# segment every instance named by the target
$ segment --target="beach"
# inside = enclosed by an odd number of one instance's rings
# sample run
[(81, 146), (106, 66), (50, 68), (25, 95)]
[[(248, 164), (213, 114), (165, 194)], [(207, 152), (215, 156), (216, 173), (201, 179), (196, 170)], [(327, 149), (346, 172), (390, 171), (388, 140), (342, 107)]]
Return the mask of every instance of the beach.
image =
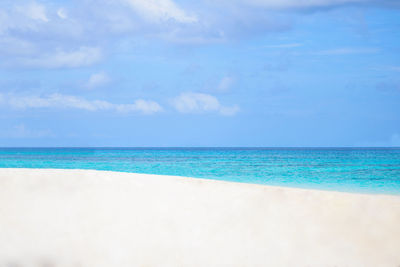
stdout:
[(400, 195), (362, 194), (259, 185), (183, 177), (86, 170), (36, 169), (5, 169), (0, 169), (0, 266), (14, 267), (31, 266), (49, 267), (86, 266), (100, 267), (105, 266), (275, 266), (400, 266)]

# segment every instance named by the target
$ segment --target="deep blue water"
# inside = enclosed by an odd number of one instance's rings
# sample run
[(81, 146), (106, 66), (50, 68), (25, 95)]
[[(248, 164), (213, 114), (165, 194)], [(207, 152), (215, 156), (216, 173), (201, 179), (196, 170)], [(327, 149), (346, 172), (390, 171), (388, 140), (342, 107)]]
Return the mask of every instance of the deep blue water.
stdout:
[(173, 175), (262, 184), (356, 192), (400, 194), (400, 148), (0, 148), (0, 168), (52, 168), (75, 169), (90, 169), (141, 173)]

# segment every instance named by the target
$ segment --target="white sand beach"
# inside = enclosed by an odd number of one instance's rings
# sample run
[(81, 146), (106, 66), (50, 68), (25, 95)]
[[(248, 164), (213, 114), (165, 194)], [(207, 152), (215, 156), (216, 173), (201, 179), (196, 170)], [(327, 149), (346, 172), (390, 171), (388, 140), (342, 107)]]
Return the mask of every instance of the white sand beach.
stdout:
[(59, 267), (76, 266), (87, 267), (182, 266), (342, 266), (400, 267), (400, 196), (357, 194), (256, 185), (190, 178), (84, 170), (8, 169), (0, 169), (0, 267)]

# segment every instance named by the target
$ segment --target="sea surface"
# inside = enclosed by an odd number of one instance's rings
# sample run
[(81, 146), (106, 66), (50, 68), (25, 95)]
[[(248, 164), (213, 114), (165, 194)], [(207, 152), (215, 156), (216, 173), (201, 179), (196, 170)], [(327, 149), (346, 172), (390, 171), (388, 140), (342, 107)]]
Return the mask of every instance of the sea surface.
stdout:
[(0, 148), (0, 168), (50, 168), (73, 169), (86, 169), (182, 176), (250, 183), (330, 190), (366, 193), (400, 194), (400, 148)]

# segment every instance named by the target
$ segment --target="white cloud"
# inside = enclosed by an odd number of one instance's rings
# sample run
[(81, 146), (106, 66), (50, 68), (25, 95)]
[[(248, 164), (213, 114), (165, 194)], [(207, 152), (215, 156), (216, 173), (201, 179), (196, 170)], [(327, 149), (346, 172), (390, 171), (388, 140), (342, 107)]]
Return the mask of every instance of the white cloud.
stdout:
[(183, 23), (189, 23), (196, 22), (197, 18), (194, 16), (190, 16), (182, 9), (177, 6), (173, 1), (169, 0), (125, 0), (132, 8), (145, 18), (151, 21), (156, 22), (168, 20), (172, 19), (178, 22)]
[[(79, 1), (73, 0), (73, 5), (79, 5), (79, 9), (68, 9), (55, 3), (23, 0), (18, 2), (0, 3), (0, 67), (17, 66), (39, 68), (74, 68), (91, 65), (100, 61), (103, 51), (124, 39), (129, 39), (132, 34), (140, 33), (140, 36), (155, 36), (162, 38), (172, 33), (179, 35), (180, 29), (197, 20), (196, 16), (188, 13), (172, 0), (119, 0), (115, 1), (103, 0), (93, 0)], [(92, 44), (98, 44), (95, 48)], [(24, 48), (29, 45), (29, 49)]]
[(239, 107), (237, 105), (231, 106), (223, 106), (216, 97), (211, 95), (200, 93), (187, 92), (179, 95), (172, 100), (172, 104), (176, 110), (182, 113), (197, 113), (212, 112), (216, 112), (222, 115), (229, 116), (235, 115), (239, 111)]
[(235, 78), (231, 76), (226, 76), (221, 79), (217, 88), (217, 91), (221, 92), (225, 92), (229, 91), (231, 87), (232, 87), (235, 82)]
[[(171, 42), (187, 44), (200, 44), (214, 42), (224, 42), (233, 38), (241, 38), (266, 32), (283, 31), (290, 29), (291, 22), (284, 16), (267, 11), (272, 7), (287, 8), (333, 6), (342, 4), (359, 3), (379, 3), (375, 0), (245, 0), (234, 0), (202, 1), (195, 4), (183, 1), (165, 0), (88, 0), (82, 1), (72, 0), (71, 5), (80, 7), (68, 9), (59, 3), (48, 1), (21, 0), (23, 1), (9, 1), (5, 4), (0, 4), (0, 62), (2, 66), (18, 65), (47, 68), (67, 67), (71, 68), (90, 65), (96, 63), (101, 56), (101, 52), (117, 44), (134, 36), (158, 38)], [(292, 44), (272, 45), (268, 47), (295, 47), (301, 44)], [(20, 43), (30, 44), (30, 57), (26, 56), (27, 52)], [(93, 44), (98, 44), (96, 48), (92, 48)], [(21, 2), (26, 4), (12, 4)], [(56, 46), (60, 50), (53, 50)], [(8, 51), (14, 51), (11, 55)], [(7, 42), (2, 41), (7, 38)], [(393, 2), (389, 0), (384, 2)], [(79, 43), (81, 48), (77, 47)]]
[(52, 94), (46, 97), (38, 96), (10, 96), (8, 99), (8, 104), (13, 107), (22, 109), (35, 108), (47, 108), (51, 107), (56, 108), (73, 108), (86, 110), (90, 111), (105, 110), (110, 109), (114, 106), (107, 101), (95, 100), (90, 101), (86, 99), (74, 96), (58, 94)]
[[(292, 15), (285, 15), (280, 12), (270, 12), (270, 8), (306, 8), (331, 7), (343, 4), (356, 4), (371, 3), (382, 6), (396, 2), (392, 0), (379, 1), (375, 0), (242, 0), (226, 0), (190, 2), (171, 0), (88, 0), (82, 1), (72, 0), (70, 4), (80, 8), (69, 8), (58, 1), (20, 0), (22, 1), (0, 1), (0, 67), (16, 66), (42, 68), (74, 68), (98, 63), (107, 49), (116, 49), (109, 54), (121, 52), (119, 44), (134, 39), (158, 38), (170, 42), (186, 44), (200, 44), (224, 42), (234, 39), (240, 39), (266, 32), (278, 32), (290, 29)], [(321, 51), (322, 54), (347, 54), (356, 52), (342, 49), (338, 51)], [(272, 45), (268, 47), (294, 47), (300, 44), (292, 44)]]
[(116, 107), (117, 111), (124, 112), (139, 111), (145, 114), (150, 114), (160, 112), (164, 109), (155, 101), (150, 101), (141, 99), (137, 99), (133, 104), (122, 104), (116, 105)]
[(104, 72), (95, 73), (90, 76), (88, 82), (87, 80), (86, 87), (90, 89), (91, 89), (105, 85), (111, 81), (110, 77), (103, 71)]
[(30, 67), (56, 68), (72, 68), (91, 65), (100, 61), (102, 57), (102, 53), (100, 48), (94, 47), (87, 47), (83, 46), (76, 50), (71, 51), (57, 50), (54, 52), (49, 53), (35, 57), (24, 57), (16, 60), (21, 64)]
[(226, 116), (232, 116), (239, 112), (240, 110), (239, 106), (237, 105), (233, 105), (235, 106), (221, 106), (219, 110), (220, 114)]
[(220, 104), (218, 100), (213, 96), (207, 94), (195, 93), (183, 93), (179, 96), (173, 100), (174, 107), (180, 112), (185, 113), (191, 112), (208, 111), (218, 111)]
[(89, 111), (108, 111), (106, 110), (122, 112), (140, 112), (146, 114), (161, 112), (163, 109), (157, 102), (140, 99), (135, 100), (133, 104), (116, 104), (101, 100), (88, 100), (84, 98), (75, 96), (59, 94), (53, 94), (46, 96), (15, 96), (17, 95), (0, 96), (5, 104), (11, 107), (19, 109), (42, 108), (66, 108), (79, 109)]
[(46, 14), (46, 7), (43, 5), (34, 2), (31, 3), (27, 5), (19, 6), (16, 7), (19, 12), (30, 18), (34, 20), (39, 20), (43, 22), (48, 22), (49, 20)]
[(66, 10), (63, 8), (59, 8), (57, 11), (57, 15), (62, 19), (67, 19), (68, 17)]

